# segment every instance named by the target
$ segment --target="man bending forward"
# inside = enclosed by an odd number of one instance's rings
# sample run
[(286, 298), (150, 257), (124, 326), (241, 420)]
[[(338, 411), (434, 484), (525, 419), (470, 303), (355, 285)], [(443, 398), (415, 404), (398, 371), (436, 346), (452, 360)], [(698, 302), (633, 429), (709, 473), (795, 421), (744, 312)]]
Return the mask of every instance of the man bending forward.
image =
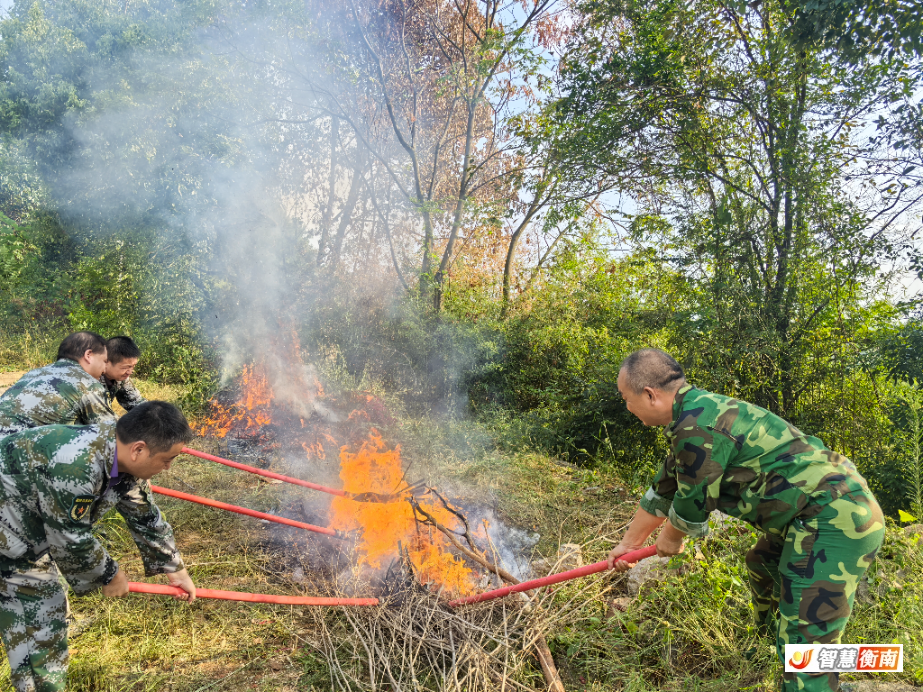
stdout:
[(9, 435), (0, 442), (0, 631), (10, 664), (12, 685), (20, 692), (54, 692), (65, 689), (68, 655), (66, 594), (58, 578), (61, 573), (77, 594), (101, 588), (105, 596), (116, 597), (128, 594), (128, 578), (95, 537), (91, 528), (114, 506), (124, 518), (141, 554), (147, 575), (166, 574), (170, 583), (187, 591), (180, 599), (193, 601), (196, 591), (176, 548), (172, 530), (154, 502), (148, 479), (167, 469), (193, 435), (180, 409), (166, 402), (154, 401), (139, 405), (116, 422), (107, 421), (88, 426), (48, 425)]

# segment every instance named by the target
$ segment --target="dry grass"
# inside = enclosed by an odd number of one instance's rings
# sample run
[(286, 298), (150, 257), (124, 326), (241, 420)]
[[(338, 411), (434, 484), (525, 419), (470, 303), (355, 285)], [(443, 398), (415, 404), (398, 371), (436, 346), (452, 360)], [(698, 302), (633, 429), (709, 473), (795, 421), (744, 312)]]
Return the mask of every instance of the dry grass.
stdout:
[[(424, 689), (442, 689), (432, 681), (460, 672), (471, 689), (500, 689), (489, 685), (504, 673), (487, 665), (491, 655), (508, 667), (509, 689), (541, 689), (541, 673), (532, 655), (523, 651), (523, 638), (539, 632), (534, 617), (514, 603), (454, 614), (429, 595), (404, 601), (404, 605), (371, 611), (293, 608), (200, 600), (191, 606), (162, 597), (135, 595), (116, 600), (97, 595), (71, 598), (76, 624), (72, 638), (71, 689), (77, 692), (106, 692), (161, 689), (179, 692), (231, 689), (277, 690), (348, 689), (330, 678), (348, 669), (359, 689), (373, 689), (368, 682), (383, 672), (382, 661), (355, 669), (350, 651), (364, 651), (361, 642), (372, 632), (404, 635), (384, 638), (390, 643), (380, 654), (390, 660), (399, 650), (410, 656), (414, 643), (412, 631), (399, 624), (424, 615), (441, 618), (435, 631), (454, 638), (436, 646), (449, 647), (463, 629), (471, 637), (464, 654), (456, 657), (456, 667), (442, 668), (443, 658), (430, 658), (417, 677)], [(298, 556), (277, 537), (298, 535), (301, 546), (324, 543), (329, 539), (301, 532), (281, 535), (256, 520), (160, 496), (158, 502), (174, 527), (187, 567), (197, 584), (219, 589), (288, 594), (317, 593), (318, 585), (311, 585), (309, 550)], [(453, 482), (482, 480), (482, 487), (510, 500), (516, 517), (531, 516), (536, 522), (554, 517), (554, 530), (562, 530), (557, 507), (561, 506), (570, 471), (537, 456), (507, 469), (513, 478), (520, 477), (520, 493), (513, 494), (515, 483), (508, 485), (496, 459), (474, 468), (464, 466), (459, 459), (443, 455), (444, 467), (431, 469), (435, 475)], [(170, 472), (157, 477), (157, 484), (265, 511), (277, 511), (304, 490), (268, 483), (258, 477), (191, 457), (183, 457)], [(111, 514), (100, 526), (101, 536), (132, 580), (144, 580), (140, 558), (119, 516)], [(526, 478), (541, 479), (551, 508), (529, 515), (528, 499), (536, 490), (525, 482)], [(156, 389), (140, 382), (144, 396), (176, 397), (171, 388)], [(308, 586), (288, 580), (295, 564), (304, 565)], [(0, 671), (0, 689), (7, 690), (4, 673)], [(568, 541), (576, 537), (571, 530), (561, 536)], [(492, 653), (509, 634), (509, 641)], [(162, 576), (148, 581), (166, 582)]]
[[(447, 610), (436, 596), (421, 594), (372, 609), (312, 609), (199, 600), (191, 606), (162, 597), (135, 595), (116, 600), (96, 595), (71, 599), (77, 622), (72, 640), (71, 689), (75, 692), (269, 690), (331, 691), (544, 690), (544, 682), (528, 640), (544, 633), (569, 692), (770, 690), (778, 669), (766, 645), (751, 662), (742, 653), (757, 641), (747, 631), (747, 596), (742, 558), (751, 536), (718, 534), (702, 546), (709, 558), (691, 565), (688, 571), (646, 591), (626, 612), (611, 610), (612, 597), (624, 594), (624, 580), (613, 575), (570, 582), (544, 592), (538, 609), (511, 598), (457, 611)], [(553, 556), (560, 541), (583, 543), (586, 562), (602, 559), (634, 508), (637, 489), (623, 489), (615, 476), (568, 467), (540, 454), (505, 455), (489, 447), (475, 426), (459, 424), (445, 428), (407, 420), (388, 436), (401, 440), (412, 480), (423, 477), (456, 496), (492, 505), (508, 523), (541, 531), (540, 553)], [(198, 585), (221, 589), (288, 594), (320, 593), (331, 584), (329, 571), (318, 571), (311, 545), (349, 557), (325, 538), (300, 532), (279, 533), (252, 519), (161, 497), (192, 576)], [(895, 622), (912, 634), (914, 622), (923, 624), (920, 608), (922, 582), (909, 578), (923, 563), (906, 558), (916, 547), (893, 532), (876, 573), (884, 600), (859, 604), (852, 633), (876, 641), (894, 638)], [(312, 491), (267, 483), (255, 476), (185, 456), (156, 483), (265, 511), (279, 511)], [(141, 562), (120, 518), (108, 517), (100, 528), (106, 543), (133, 580), (142, 579)], [(921, 668), (920, 647), (908, 638), (909, 666)], [(158, 394), (144, 384), (146, 396), (176, 396), (168, 387)], [(347, 569), (343, 590), (360, 589)], [(291, 571), (301, 566), (307, 581), (296, 584)], [(898, 578), (903, 582), (901, 597), (890, 604)], [(0, 690), (10, 690), (0, 670)]]
[(531, 663), (532, 650), (548, 621), (536, 611), (513, 599), (485, 607), (454, 611), (437, 595), (415, 593), (397, 597), (378, 608), (347, 610), (337, 616), (314, 611), (315, 625), (320, 634), (334, 690), (346, 692), (357, 689), (385, 689), (397, 692), (487, 692), (506, 689), (530, 692), (543, 686), (541, 674), (536, 672)]
[(153, 381), (132, 378), (132, 381), (138, 389), (141, 394), (148, 400), (161, 400), (170, 402), (178, 405), (182, 391), (182, 387), (178, 385), (159, 384)]
[(53, 362), (60, 342), (67, 332), (47, 332), (43, 331), (33, 332), (27, 329), (21, 333), (0, 333), (0, 371), (26, 371)]

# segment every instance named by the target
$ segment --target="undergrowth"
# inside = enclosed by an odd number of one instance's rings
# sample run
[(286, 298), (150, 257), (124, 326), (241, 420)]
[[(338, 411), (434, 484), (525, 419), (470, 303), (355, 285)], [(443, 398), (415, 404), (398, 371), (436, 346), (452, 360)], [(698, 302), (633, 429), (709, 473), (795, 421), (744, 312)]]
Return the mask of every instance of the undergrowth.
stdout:
[[(751, 620), (744, 555), (757, 536), (747, 526), (734, 522), (719, 527), (670, 563), (666, 580), (645, 584), (638, 598), (628, 602), (626, 577), (611, 574), (560, 584), (544, 598), (547, 640), (567, 689), (591, 692), (772, 690), (782, 671), (770, 641), (758, 639)], [(324, 632), (349, 632), (344, 612), (201, 600), (190, 606), (164, 597), (132, 595), (124, 599), (107, 599), (98, 594), (70, 599), (74, 615), (69, 688), (75, 692), (270, 690), (328, 691), (334, 688), (324, 650)], [(646, 471), (627, 475), (607, 467), (583, 469), (536, 451), (508, 449), (494, 433), (470, 421), (412, 416), (395, 405), (392, 411), (400, 421), (383, 433), (401, 444), (409, 479), (425, 478), (457, 499), (489, 504), (506, 524), (540, 533), (535, 556), (554, 557), (560, 543), (581, 543), (585, 563), (601, 560), (618, 539), (647, 480)], [(309, 572), (308, 545), (333, 547), (314, 534), (287, 543), (256, 520), (159, 497), (195, 583), (212, 588), (271, 593), (317, 593), (323, 580)], [(882, 552), (870, 571), (869, 587), (858, 600), (844, 642), (905, 643), (905, 673), (887, 678), (923, 683), (923, 550), (920, 540), (891, 522)], [(157, 484), (275, 513), (305, 492), (185, 456)], [(99, 527), (100, 536), (133, 580), (144, 579), (140, 559), (120, 517), (111, 514)], [(531, 657), (521, 678), (542, 689), (541, 670)], [(142, 383), (145, 395), (177, 399), (177, 391)], [(293, 565), (305, 564), (305, 581), (293, 579)], [(10, 690), (4, 661), (0, 690)], [(335, 460), (328, 460), (325, 474), (335, 474)], [(202, 448), (215, 451), (213, 442), (198, 441)], [(351, 690), (372, 689), (355, 683)]]

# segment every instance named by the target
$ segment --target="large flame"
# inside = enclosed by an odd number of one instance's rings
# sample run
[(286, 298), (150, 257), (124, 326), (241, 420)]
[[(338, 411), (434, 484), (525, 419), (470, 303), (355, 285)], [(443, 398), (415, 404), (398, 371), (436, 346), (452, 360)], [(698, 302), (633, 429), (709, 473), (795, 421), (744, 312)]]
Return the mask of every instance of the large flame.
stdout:
[[(411, 504), (405, 500), (383, 503), (359, 502), (337, 496), (331, 504), (331, 527), (346, 531), (359, 530), (359, 562), (377, 568), (399, 555), (399, 547), (403, 548), (420, 580), (434, 588), (442, 587), (450, 593), (466, 595), (474, 592), (475, 573), (450, 552), (448, 541), (440, 531), (418, 524)], [(379, 433), (374, 429), (355, 453), (343, 446), (340, 453), (341, 468), (340, 475), (345, 490), (353, 494), (368, 493), (392, 494), (405, 486), (399, 448), (389, 449)], [(453, 529), (460, 529), (458, 518), (443, 507), (430, 505), (421, 502), (421, 506), (441, 525)]]

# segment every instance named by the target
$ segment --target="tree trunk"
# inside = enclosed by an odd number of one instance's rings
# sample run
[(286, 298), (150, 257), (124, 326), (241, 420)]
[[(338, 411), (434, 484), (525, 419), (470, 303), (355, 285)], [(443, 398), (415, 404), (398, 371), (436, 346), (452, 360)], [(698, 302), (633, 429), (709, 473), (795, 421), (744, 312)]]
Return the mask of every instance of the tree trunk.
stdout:
[(551, 183), (550, 188), (545, 177), (537, 187), (535, 195), (521, 222), (510, 238), (504, 269), (503, 282), (501, 316), (504, 320), (508, 314), (510, 302), (511, 285), (513, 266), (518, 245), (522, 235), (540, 209), (548, 203), (556, 183)]
[(364, 149), (360, 148), (355, 165), (348, 195), (341, 213), (336, 236), (334, 240), (329, 265), (329, 273), (335, 273), (340, 261), (343, 244), (346, 232), (352, 220), (352, 216), (361, 191), (363, 187), (366, 158)]
[(321, 224), (321, 235), (318, 246), (316, 262), (318, 267), (322, 265), (327, 249), (327, 244), (329, 240), (331, 221), (333, 217), (333, 209), (336, 197), (336, 171), (338, 160), (338, 155), (339, 119), (335, 116), (331, 116), (329, 139), (330, 149), (330, 169), (328, 179), (328, 191), (327, 200), (322, 213)]

